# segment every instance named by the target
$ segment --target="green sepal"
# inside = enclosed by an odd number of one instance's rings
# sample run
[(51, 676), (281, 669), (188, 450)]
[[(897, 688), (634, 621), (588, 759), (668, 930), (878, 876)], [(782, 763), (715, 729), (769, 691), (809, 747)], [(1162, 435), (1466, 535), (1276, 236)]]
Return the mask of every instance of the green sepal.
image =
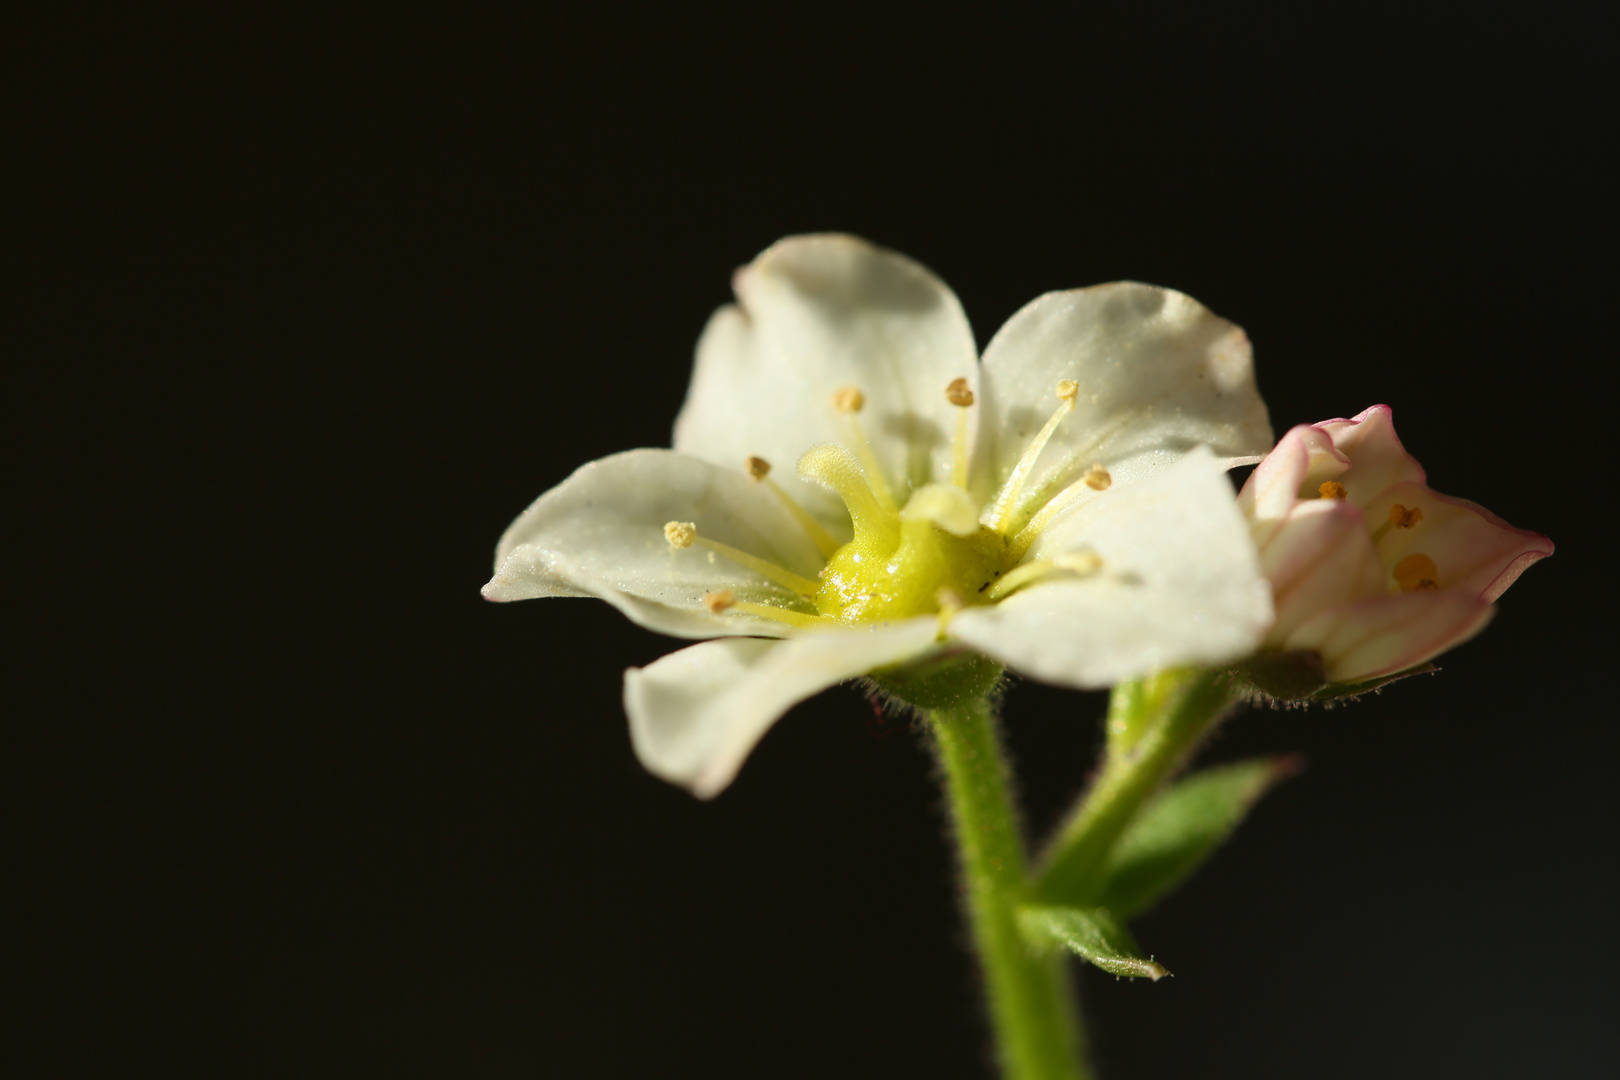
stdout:
[(1296, 651), (1263, 651), (1255, 654), (1232, 669), (1234, 674), (1262, 696), (1273, 700), (1290, 702), (1310, 699), (1328, 685), (1321, 656), (1312, 650)]
[(1144, 807), (1116, 842), (1099, 874), (1100, 888), (1094, 900), (1121, 918), (1130, 918), (1144, 911), (1185, 881), (1237, 827), (1260, 796), (1277, 782), (1299, 771), (1298, 758), (1285, 757), (1253, 760), (1203, 770), (1160, 793)]
[(1433, 673), (1439, 669), (1433, 664), (1426, 662), (1393, 674), (1351, 683), (1331, 683), (1326, 679), (1321, 657), (1313, 651), (1262, 651), (1230, 669), (1234, 675), (1262, 698), (1284, 703), (1330, 702), (1357, 697), (1395, 681), (1415, 675)]
[(1018, 914), (1020, 930), (1032, 947), (1041, 950), (1064, 948), (1102, 969), (1117, 976), (1157, 980), (1171, 973), (1163, 966), (1141, 955), (1141, 950), (1124, 926), (1107, 910), (1041, 905), (1022, 905)]
[(1005, 671), (1002, 665), (977, 653), (956, 648), (946, 648), (916, 660), (870, 672), (867, 678), (879, 692), (912, 707), (928, 711), (952, 708), (991, 696), (999, 686)]
[(1393, 674), (1357, 683), (1343, 683), (1327, 685), (1310, 696), (1310, 700), (1320, 702), (1331, 702), (1351, 699), (1379, 689), (1388, 684), (1413, 676), (1438, 672), (1439, 668), (1431, 662), (1418, 665)]

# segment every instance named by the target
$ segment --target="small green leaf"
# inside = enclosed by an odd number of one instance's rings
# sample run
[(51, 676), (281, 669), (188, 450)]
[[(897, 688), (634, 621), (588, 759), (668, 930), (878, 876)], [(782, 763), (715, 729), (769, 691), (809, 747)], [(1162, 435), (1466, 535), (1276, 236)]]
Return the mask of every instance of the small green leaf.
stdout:
[(1241, 822), (1254, 802), (1274, 783), (1298, 771), (1297, 758), (1253, 760), (1204, 770), (1164, 791), (1146, 805), (1113, 847), (1099, 875), (1101, 886), (1095, 901), (1125, 919), (1139, 914), (1183, 882)]
[(1038, 948), (1063, 947), (1108, 972), (1122, 977), (1145, 977), (1155, 981), (1171, 973), (1152, 959), (1144, 959), (1131, 935), (1107, 910), (1037, 905), (1025, 905), (1019, 908), (1019, 925), (1027, 940)]

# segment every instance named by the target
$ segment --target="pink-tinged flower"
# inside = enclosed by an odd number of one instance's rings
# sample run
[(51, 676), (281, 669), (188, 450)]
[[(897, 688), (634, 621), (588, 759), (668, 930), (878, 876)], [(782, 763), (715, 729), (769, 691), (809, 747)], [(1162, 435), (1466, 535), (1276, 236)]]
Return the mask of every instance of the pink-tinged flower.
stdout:
[(1355, 417), (1293, 427), (1258, 466), (1239, 495), (1240, 506), (1251, 522), (1263, 570), (1272, 586), (1277, 617), (1265, 642), (1265, 649), (1319, 655), (1324, 679), (1331, 684), (1356, 684), (1407, 670), (1472, 637), (1491, 619), (1495, 601), (1531, 563), (1552, 553), (1554, 545), (1544, 536), (1512, 527), (1480, 506), (1433, 491), (1426, 485), (1424, 470), (1405, 450), (1395, 434), (1390, 407), (1379, 404)]

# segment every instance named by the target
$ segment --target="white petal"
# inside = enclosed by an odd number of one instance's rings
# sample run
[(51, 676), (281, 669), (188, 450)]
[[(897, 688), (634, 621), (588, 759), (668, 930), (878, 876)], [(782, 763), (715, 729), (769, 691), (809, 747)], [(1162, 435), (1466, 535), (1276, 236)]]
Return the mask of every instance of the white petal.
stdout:
[(1266, 408), (1254, 385), (1250, 345), (1243, 331), (1179, 292), (1130, 282), (1048, 294), (1025, 306), (1002, 327), (986, 349), (981, 374), (983, 420), (975, 464), (975, 483), (995, 487), (1011, 472), (1028, 442), (1058, 407), (1054, 386), (1064, 378), (1079, 383), (1076, 409), (1064, 419), (1033, 471), (1030, 493), (1052, 495), (1093, 463), (1105, 464), (1119, 481), (1166, 467), (1195, 444), (1209, 445), (1218, 456), (1233, 458), (1263, 454), (1273, 443)]
[(713, 615), (703, 606), (704, 593), (730, 587), (740, 599), (806, 608), (788, 591), (698, 545), (676, 551), (664, 538), (663, 525), (672, 520), (696, 523), (700, 535), (732, 546), (811, 579), (823, 565), (809, 537), (773, 493), (738, 469), (729, 470), (667, 450), (633, 450), (588, 463), (531, 505), (508, 529), (497, 548), (495, 577), (484, 587), (485, 598), (502, 601), (554, 596), (594, 596), (609, 601), (640, 625), (677, 636), (706, 637), (733, 634), (778, 634), (783, 625), (736, 614)]
[(950, 621), (950, 635), (1036, 679), (1084, 688), (1105, 686), (1176, 664), (1220, 664), (1249, 654), (1263, 637), (1272, 616), (1268, 585), (1260, 574), (1255, 551), (1220, 461), (1200, 447), (1160, 474), (1110, 491), (1058, 518), (1030, 554), (1034, 558), (1071, 550), (1092, 550), (1103, 560), (1096, 575), (1078, 580), (1055, 575), (994, 606), (967, 609)]
[(688, 789), (701, 798), (711, 798), (727, 786), (762, 735), (789, 707), (835, 684), (928, 651), (937, 636), (937, 619), (926, 617), (866, 628), (817, 630), (780, 642), (733, 638), (702, 643), (664, 657), (645, 668), (626, 671), (624, 695), (635, 752), (648, 771)]
[(834, 496), (793, 476), (793, 464), (812, 445), (835, 441), (854, 449), (847, 420), (831, 406), (833, 391), (850, 384), (862, 390), (867, 403), (857, 417), (897, 497), (931, 480), (948, 480), (956, 410), (944, 397), (948, 384), (961, 377), (977, 388), (976, 347), (967, 321), (953, 293), (926, 269), (906, 258), (844, 234), (785, 238), (737, 273), (734, 285), (740, 304), (717, 310), (700, 340), (692, 383), (675, 428), (674, 448), (733, 469), (752, 454), (773, 464), (773, 478), (847, 538), (849, 519)]

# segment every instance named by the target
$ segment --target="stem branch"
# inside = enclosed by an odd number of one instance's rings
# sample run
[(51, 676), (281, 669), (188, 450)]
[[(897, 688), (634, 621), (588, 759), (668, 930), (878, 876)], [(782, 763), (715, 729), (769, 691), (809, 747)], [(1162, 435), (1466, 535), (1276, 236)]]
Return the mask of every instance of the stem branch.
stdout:
[(1108, 753), (1101, 774), (1060, 830), (1034, 886), (1035, 895), (1044, 901), (1083, 906), (1091, 902), (1100, 883), (1095, 879), (1112, 846), (1142, 806), (1185, 761), (1205, 735), (1227, 714), (1237, 697), (1230, 678), (1223, 672), (1183, 670), (1163, 673), (1137, 683), (1122, 684), (1114, 689), (1110, 712)]

